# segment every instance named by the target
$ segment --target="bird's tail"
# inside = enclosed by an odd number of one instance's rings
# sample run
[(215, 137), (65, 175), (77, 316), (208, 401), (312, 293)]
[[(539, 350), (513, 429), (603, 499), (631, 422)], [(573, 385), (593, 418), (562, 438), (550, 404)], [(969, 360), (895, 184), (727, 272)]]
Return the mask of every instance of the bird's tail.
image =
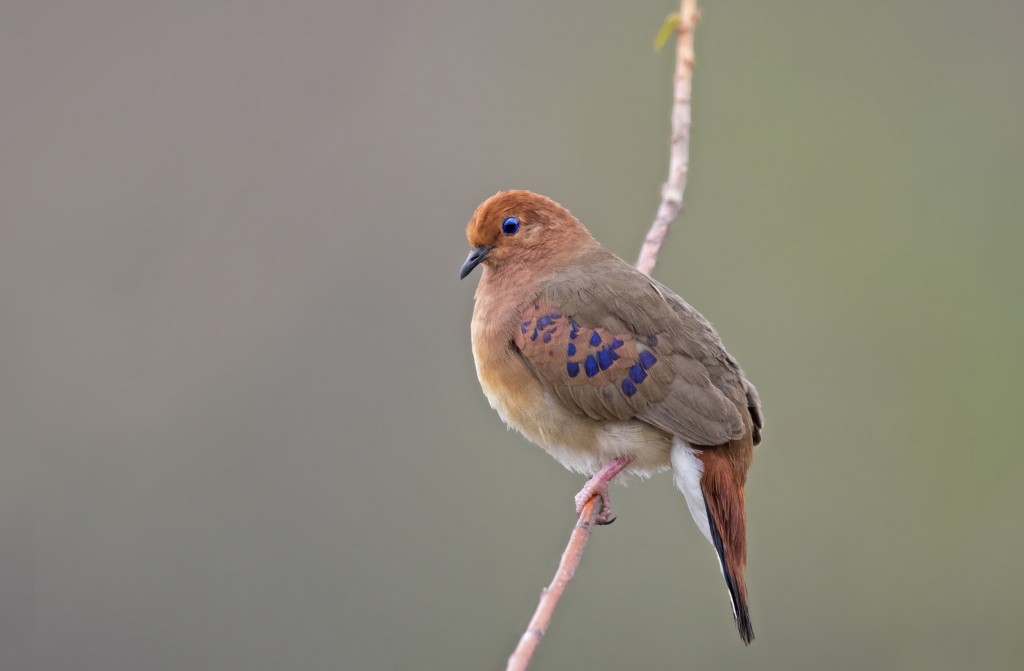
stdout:
[(750, 617), (744, 575), (746, 560), (744, 485), (752, 447), (749, 437), (721, 446), (697, 450), (677, 439), (672, 448), (672, 463), (676, 483), (686, 498), (689, 509), (698, 527), (715, 548), (730, 596), (734, 617), (741, 639), (748, 645), (754, 638)]

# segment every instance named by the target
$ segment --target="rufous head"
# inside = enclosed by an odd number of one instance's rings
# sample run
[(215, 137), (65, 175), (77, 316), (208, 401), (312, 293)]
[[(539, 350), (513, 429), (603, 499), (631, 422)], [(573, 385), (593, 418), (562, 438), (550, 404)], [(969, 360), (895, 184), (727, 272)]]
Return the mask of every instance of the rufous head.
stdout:
[(496, 270), (510, 263), (525, 264), (562, 255), (571, 255), (592, 244), (596, 244), (586, 229), (568, 210), (549, 198), (526, 190), (510, 190), (496, 193), (478, 206), (467, 226), (467, 238), (472, 249), (460, 271), (460, 278), (464, 278), (478, 265), (482, 264)]

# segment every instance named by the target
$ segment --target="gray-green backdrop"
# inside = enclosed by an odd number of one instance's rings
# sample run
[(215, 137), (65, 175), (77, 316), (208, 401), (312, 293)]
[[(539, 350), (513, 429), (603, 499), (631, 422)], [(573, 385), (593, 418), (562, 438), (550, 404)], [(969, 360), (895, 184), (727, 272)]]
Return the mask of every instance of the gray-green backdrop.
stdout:
[[(465, 223), (477, 203), (500, 188), (532, 188), (565, 203), (611, 249), (632, 260), (654, 211), (665, 172), (672, 57), (650, 47), (671, 2), (75, 2), (7, 0), (0, 9), (0, 666), (14, 671), (500, 669), (552, 572), (574, 520), (572, 497), (582, 481), (502, 425), (478, 391), (467, 328), (475, 278), (459, 283)], [(1024, 460), (1022, 456), (1024, 291), (1024, 5), (1017, 1), (779, 2), (705, 0), (698, 35), (691, 173), (685, 214), (664, 249), (656, 274), (712, 319), (761, 391), (768, 420), (749, 483), (750, 589), (757, 642), (745, 649), (736, 636), (716, 562), (666, 475), (616, 491), (617, 524), (598, 530), (536, 661), (536, 669), (1007, 669), (1024, 667)]]

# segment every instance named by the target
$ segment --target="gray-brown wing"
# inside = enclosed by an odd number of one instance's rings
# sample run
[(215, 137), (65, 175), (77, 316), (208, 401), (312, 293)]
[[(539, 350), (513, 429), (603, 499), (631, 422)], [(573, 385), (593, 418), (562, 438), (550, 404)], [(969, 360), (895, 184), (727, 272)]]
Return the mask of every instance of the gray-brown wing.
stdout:
[(734, 382), (712, 380), (720, 371), (707, 369), (705, 361), (717, 368), (716, 358), (705, 356), (704, 350), (720, 346), (716, 334), (710, 343), (701, 323), (684, 320), (675, 312), (664, 289), (615, 256), (604, 254), (562, 271), (544, 287), (536, 301), (522, 311), (514, 343), (543, 385), (570, 409), (600, 420), (640, 419), (696, 445), (718, 445), (740, 437), (748, 430), (738, 408), (746, 407), (741, 376)]
[(698, 311), (669, 289), (652, 280), (652, 282), (684, 325), (689, 325), (687, 329), (693, 336), (688, 342), (702, 343), (703, 347), (694, 348), (692, 354), (701, 360), (709, 372), (713, 383), (740, 408), (745, 423), (749, 423), (752, 434), (752, 439), (755, 446), (761, 443), (761, 431), (764, 426), (764, 415), (757, 389), (746, 377), (738, 362), (726, 350), (714, 328)]

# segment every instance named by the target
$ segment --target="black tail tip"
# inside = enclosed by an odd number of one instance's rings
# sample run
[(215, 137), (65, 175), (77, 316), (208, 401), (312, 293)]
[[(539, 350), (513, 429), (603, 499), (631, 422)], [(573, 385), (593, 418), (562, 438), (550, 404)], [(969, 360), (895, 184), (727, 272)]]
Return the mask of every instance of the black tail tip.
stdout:
[[(707, 498), (705, 494), (705, 505), (708, 511), (708, 521), (713, 544), (718, 555), (722, 572), (727, 586), (735, 620), (739, 634), (745, 645), (749, 645), (754, 639), (754, 635), (746, 598), (746, 590), (742, 583), (742, 574), (734, 575), (729, 566), (724, 542), (710, 508), (707, 504)], [(741, 580), (738, 584), (737, 577)]]
[(738, 611), (735, 619), (738, 631), (741, 638), (745, 645), (749, 645), (755, 639), (754, 635), (748, 609), (744, 602)]

